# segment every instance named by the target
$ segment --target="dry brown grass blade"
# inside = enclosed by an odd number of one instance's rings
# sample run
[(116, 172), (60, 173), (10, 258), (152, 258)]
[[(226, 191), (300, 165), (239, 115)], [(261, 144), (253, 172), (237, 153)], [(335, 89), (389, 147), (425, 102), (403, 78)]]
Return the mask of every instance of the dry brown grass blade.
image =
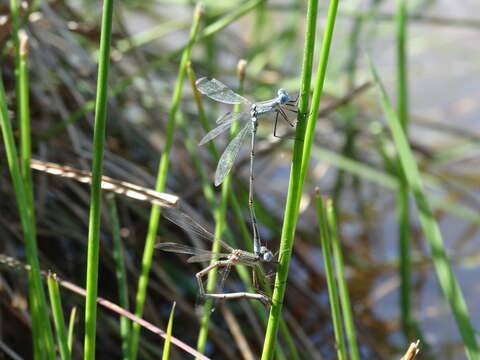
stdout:
[(237, 320), (234, 315), (226, 305), (222, 304), (220, 308), (232, 335), (235, 340), (238, 347), (242, 355), (242, 358), (246, 360), (254, 360), (255, 357), (241, 328)]
[(420, 340), (415, 341), (417, 342), (412, 342), (409, 347), (409, 348), (406, 353), (400, 360), (414, 360), (418, 354), (420, 350), (419, 347)]
[[(106, 176), (102, 176), (101, 186), (103, 190), (110, 191), (141, 201), (145, 201), (165, 207), (171, 207), (176, 206), (179, 200), (178, 196), (171, 194), (159, 192), (151, 189), (127, 182), (114, 179)], [(55, 163), (32, 159), (31, 162), (31, 168), (35, 170), (45, 172), (49, 174), (70, 178), (83, 183), (91, 184), (91, 172), (75, 169), (68, 166), (63, 166)]]

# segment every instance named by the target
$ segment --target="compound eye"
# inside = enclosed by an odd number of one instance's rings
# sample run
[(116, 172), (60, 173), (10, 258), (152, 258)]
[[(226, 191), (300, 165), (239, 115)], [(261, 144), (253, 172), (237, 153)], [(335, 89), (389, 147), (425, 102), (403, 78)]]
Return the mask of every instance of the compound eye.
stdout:
[(263, 259), (265, 262), (269, 262), (273, 259), (273, 255), (270, 250), (269, 252), (268, 249), (263, 255)]
[(279, 89), (278, 92), (279, 100), (281, 104), (284, 104), (289, 101), (289, 96), (285, 90), (286, 89)]

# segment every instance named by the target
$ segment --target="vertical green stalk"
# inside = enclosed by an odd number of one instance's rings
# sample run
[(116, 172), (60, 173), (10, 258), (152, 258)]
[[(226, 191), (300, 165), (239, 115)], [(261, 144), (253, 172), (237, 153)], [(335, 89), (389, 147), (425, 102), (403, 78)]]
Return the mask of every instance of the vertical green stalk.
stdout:
[(172, 306), (172, 307), (167, 327), (167, 332), (165, 340), (165, 343), (162, 356), (162, 360), (168, 360), (169, 358), (170, 351), (171, 337), (173, 326), (173, 321), (176, 303), (174, 302)]
[[(215, 239), (212, 248), (212, 252), (220, 252), (221, 248), (219, 239), (221, 239), (226, 228), (226, 214), (229, 196), (231, 192), (231, 186), (232, 178), (231, 173), (229, 173), (222, 184), (220, 204), (217, 211), (215, 213), (215, 219), (216, 223), (215, 230)], [(213, 299), (207, 299), (203, 307), (203, 315), (200, 324), (200, 329), (197, 340), (197, 350), (202, 353), (203, 353), (205, 349), (209, 326), (209, 321), (212, 313)], [(217, 280), (217, 269), (214, 269), (209, 272), (206, 288), (206, 292), (209, 293), (215, 291)], [(239, 91), (240, 95), (243, 91), (246, 63), (243, 65), (239, 65), (239, 69), (238, 73), (239, 77)], [(231, 138), (238, 132), (239, 125), (236, 121), (231, 128)], [(236, 105), (233, 111), (239, 111), (241, 105)], [(211, 263), (215, 262), (215, 259), (211, 259)]]
[(110, 45), (113, 9), (113, 0), (104, 0), (101, 30), (97, 88), (94, 130), (92, 176), (88, 241), (87, 266), (85, 318), (84, 360), (91, 360), (95, 358), (96, 315), (96, 305), (98, 286), (98, 271), (101, 216), (101, 183), (107, 110), (108, 82)]
[(31, 155), (31, 142), (30, 119), (29, 96), (28, 56), (28, 38), (25, 32), (21, 32), (20, 38), (19, 59), (19, 74), (18, 78), (19, 82), (18, 90), (19, 96), (18, 102), (19, 106), (20, 130), (20, 148), (21, 168), (22, 174), (28, 187), (28, 194), (31, 202), (30, 205), (33, 206), (33, 199), (32, 178), (30, 165)]
[[(41, 282), (37, 250), (34, 212), (32, 196), (31, 176), (22, 177), (23, 161), (19, 167), (17, 153), (10, 122), (8, 118), (6, 99), (3, 84), (0, 78), (0, 98), (1, 124), (10, 172), (13, 180), (26, 246), (27, 257), (32, 269), (28, 276), (29, 282), (29, 298), (32, 317), (34, 357), (39, 358), (46, 356), (54, 356), (53, 338), (43, 286)], [(15, 91), (17, 102), (17, 115), (20, 120), (20, 131), (22, 135), (21, 143), (22, 149), (22, 159), (28, 159), (27, 169), (23, 175), (30, 173), (29, 163), (30, 151), (30, 130), (28, 84), (28, 67), (27, 62), (28, 54), (26, 34), (23, 38), (21, 46), (19, 33), (20, 29), (18, 1), (10, 0), (12, 19), (12, 36), (15, 52)]]
[[(113, 252), (113, 256), (116, 268), (115, 273), (117, 279), (119, 304), (124, 309), (129, 310), (128, 290), (123, 247), (120, 235), (120, 224), (119, 224), (117, 208), (114, 194), (110, 193), (107, 196), (107, 203), (112, 234)], [(128, 318), (124, 316), (120, 316), (120, 335), (122, 342), (122, 349), (123, 359), (128, 360), (130, 353), (129, 349), (130, 341), (130, 322)]]
[(408, 185), (412, 192), (419, 212), (420, 222), (426, 239), (431, 249), (433, 262), (442, 291), (448, 301), (464, 344), (467, 358), (471, 360), (480, 358), (480, 350), (477, 343), (475, 330), (473, 326), (466, 302), (459, 284), (456, 279), (444, 246), (440, 230), (425, 193), (422, 179), (414, 157), (402, 126), (396, 113), (391, 105), (386, 92), (372, 63), (370, 62), (372, 74), (378, 86), (381, 103), (391, 131), (395, 145)]
[(10, 8), (12, 19), (12, 25), (11, 29), (12, 33), (12, 38), (15, 51), (15, 90), (17, 102), (17, 110), (20, 114), (20, 98), (19, 94), (20, 78), (19, 80), (20, 72), (19, 73), (20, 65), (20, 41), (19, 36), (20, 24), (19, 5), (17, 0), (10, 0)]
[(317, 187), (315, 198), (318, 219), (320, 230), (320, 240), (324, 262), (327, 285), (333, 324), (336, 343), (337, 357), (340, 360), (345, 360), (347, 359), (345, 342), (343, 334), (342, 319), (339, 300), (335, 278), (334, 267), (332, 262), (331, 249), (332, 236), (331, 231), (331, 227), (326, 211), (327, 204), (322, 199), (318, 188)]
[[(16, 90), (18, 95), (17, 102), (17, 106), (20, 123), (20, 170), (23, 176), (28, 204), (28, 210), (34, 238), (36, 239), (36, 231), (35, 208), (33, 196), (32, 171), (30, 167), (31, 153), (31, 135), (30, 118), (29, 95), (28, 56), (28, 38), (26, 32), (19, 30), (18, 38), (19, 44), (17, 61), (18, 69), (16, 70), (17, 78)], [(31, 306), (32, 320), (32, 329), (35, 357), (39, 358), (44, 351), (42, 344), (40, 340), (43, 336), (43, 328), (39, 312), (44, 310), (40, 309), (40, 305), (33, 292), (29, 292), (29, 297)], [(30, 280), (32, 276), (30, 272), (28, 276)]]
[[(30, 131), (28, 81), (28, 67), (27, 63), (28, 55), (28, 41), (26, 37), (26, 33), (23, 33), (21, 46), (20, 41), (20, 19), (18, 3), (16, 0), (10, 0), (10, 6), (12, 18), (12, 37), (15, 53), (15, 89), (17, 105), (17, 115), (20, 121), (20, 155), (21, 159), (20, 164), (20, 170), (22, 174), (27, 193), (29, 204), (28, 210), (30, 213), (32, 231), (35, 227), (35, 221), (33, 217), (33, 197), (31, 180), (30, 157), (31, 152), (30, 135)], [(34, 355), (35, 359), (43, 356), (44, 350), (41, 341), (42, 336), (41, 325), (41, 320), (39, 304), (32, 286), (32, 275), (29, 273), (29, 296), (30, 308), (32, 316), (32, 328)], [(32, 235), (36, 238), (36, 234)]]
[(61, 299), (59, 290), (58, 283), (53, 275), (49, 275), (47, 279), (53, 318), (54, 320), (57, 335), (57, 339), (61, 357), (62, 360), (70, 360), (70, 350), (68, 344), (68, 339), (63, 310), (61, 303)]
[(408, 84), (407, 61), (407, 6), (405, 0), (397, 0), (396, 25), (397, 49), (397, 76), (398, 116), (402, 126), (407, 133), (409, 119), (408, 118)]
[(18, 103), (19, 107), (20, 129), (20, 169), (22, 173), (26, 190), (32, 227), (33, 234), (36, 239), (36, 227), (34, 199), (33, 193), (32, 172), (30, 165), (31, 159), (31, 133), (30, 118), (29, 95), (28, 56), (28, 37), (25, 31), (20, 30), (19, 35), (19, 46), (18, 92), (19, 96)]
[(70, 353), (72, 352), (73, 340), (74, 333), (77, 308), (75, 307), (73, 307), (70, 313), (68, 331), (68, 345)]
[[(301, 194), (303, 187), (310, 154), (324, 81), (338, 5), (338, 0), (330, 1), (320, 57), (316, 82), (313, 95), (312, 107), (309, 113), (306, 130), (303, 117), (308, 113), (306, 109), (311, 75), (311, 69), (307, 69), (306, 65), (311, 64), (309, 57), (313, 55), (313, 44), (315, 27), (311, 28), (315, 23), (317, 5), (315, 0), (310, 0), (307, 15), (307, 31), (306, 42), (302, 73), (302, 83), (299, 106), (299, 121), (296, 132), (296, 138), (289, 185), (281, 239), (279, 263), (272, 300), (273, 304), (270, 313), (262, 356), (262, 360), (270, 360), (273, 355), (286, 286), (295, 230), (298, 216)], [(308, 89), (306, 86), (308, 81)]]
[[(17, 112), (20, 122), (20, 170), (22, 174), (28, 202), (28, 210), (34, 238), (36, 238), (35, 229), (35, 217), (33, 195), (32, 175), (30, 166), (31, 152), (30, 110), (29, 105), (29, 88), (28, 65), (28, 39), (27, 35), (24, 31), (17, 28), (18, 24), (18, 9), (14, 10), (16, 1), (11, 1), (14, 29), (18, 30), (18, 34), (15, 30), (14, 42), (18, 48), (16, 46), (16, 73)], [(39, 358), (44, 351), (41, 341), (43, 332), (41, 322), (41, 317), (39, 313), (41, 311), (39, 302), (35, 297), (34, 292), (30, 291), (29, 296), (32, 318), (32, 329), (35, 357)], [(28, 276), (30, 284), (32, 283), (32, 275), (30, 272)]]
[[(203, 192), (206, 199), (212, 206), (212, 208), (216, 208), (216, 202), (212, 188), (208, 183), (209, 181), (204, 168), (200, 162), (197, 155), (198, 149), (197, 145), (191, 145), (187, 135), (185, 143), (191, 155), (198, 173), (200, 174)], [(229, 196), (229, 200), (234, 213), (234, 217), (242, 235), (245, 248), (249, 251), (253, 251), (253, 247), (249, 231), (245, 223), (241, 209), (235, 192), (230, 192)], [(188, 70), (188, 74), (191, 84), (194, 99), (197, 105), (198, 115), (205, 133), (208, 133), (211, 129), (207, 119), (200, 94), (195, 86), (196, 77), (194, 72), (189, 64)], [(294, 342), (290, 333), (284, 322), (282, 320), (280, 329), (288, 344), (292, 359), (300, 359), (296, 350)], [(245, 285), (247, 291), (254, 291), (251, 281), (251, 277), (248, 272), (244, 267), (235, 267), (238, 273), (240, 278)], [(214, 161), (218, 162), (220, 156), (214, 142), (212, 141), (206, 145)], [(255, 309), (262, 322), (266, 324), (267, 320), (264, 308), (261, 304), (256, 303)], [(277, 358), (282, 359), (286, 358), (281, 348), (277, 346)], [(242, 60), (240, 60), (238, 66), (239, 72), (241, 72)], [(239, 76), (240, 79), (244, 76)]]
[[(411, 260), (410, 253), (411, 243), (409, 213), (409, 191), (408, 184), (400, 168), (400, 186), (397, 196), (397, 205), (399, 229), (400, 296), (401, 318), (404, 333), (408, 342), (410, 341), (414, 331), (414, 320), (412, 315), (411, 302)], [(397, 96), (398, 118), (408, 139), (408, 112), (407, 61), (406, 47), (407, 31), (406, 24), (407, 10), (405, 0), (397, 0), (396, 26), (397, 48)]]
[(36, 242), (35, 231), (32, 220), (33, 208), (30, 208), (27, 193), (27, 188), (21, 174), (18, 158), (11, 125), (8, 115), (6, 97), (0, 73), (0, 122), (8, 164), (13, 183), (17, 205), (19, 209), (20, 217), (25, 243), (27, 258), (28, 262), (31, 267), (31, 274), (29, 277), (29, 284), (30, 298), (34, 312), (33, 316), (41, 323), (42, 331), (38, 333), (42, 343), (40, 346), (42, 351), (49, 358), (55, 358), (53, 335), (48, 315), (48, 309), (46, 303), (46, 299), (40, 275), (40, 268), (38, 258), (38, 251)]
[[(176, 83), (172, 98), (172, 104), (166, 132), (166, 140), (163, 152), (160, 161), (158, 170), (155, 190), (159, 191), (163, 191), (166, 183), (171, 151), (173, 143), (173, 138), (176, 125), (177, 113), (179, 109), (182, 93), (183, 84), (187, 69), (188, 62), (190, 58), (192, 47), (197, 37), (203, 12), (203, 6), (199, 3), (195, 10), (190, 35), (189, 45), (184, 50), (180, 64)], [(153, 205), (151, 210), (148, 229), (142, 261), (142, 267), (136, 296), (135, 315), (142, 318), (146, 295), (155, 242), (157, 233), (160, 215), (160, 207), (157, 205)], [(130, 350), (131, 352), (130, 359), (134, 360), (137, 356), (140, 331), (140, 327), (138, 323), (134, 323), (132, 327)]]
[(326, 203), (326, 207), (327, 217), (331, 235), (334, 260), (336, 268), (336, 272), (340, 298), (342, 309), (345, 331), (349, 345), (350, 357), (353, 360), (360, 360), (360, 356), (358, 346), (355, 327), (347, 284), (344, 272), (344, 264), (342, 252), (338, 235), (336, 217), (333, 201), (329, 200)]
[[(377, 8), (382, 4), (382, 0), (370, 0), (368, 10), (365, 14), (365, 16), (355, 17), (353, 21), (348, 43), (347, 47), (349, 52), (349, 56), (346, 64), (347, 80), (347, 91), (351, 91), (355, 88), (358, 72), (357, 66), (360, 50), (360, 41), (364, 24), (368, 24), (377, 14)], [(355, 148), (358, 131), (356, 127), (353, 123), (357, 116), (356, 110), (351, 106), (346, 108), (345, 117), (345, 138), (341, 152), (346, 157), (355, 158), (356, 150)], [(348, 175), (343, 169), (339, 169), (336, 178), (332, 198), (335, 205), (339, 205), (344, 188), (345, 181)], [(359, 181), (358, 177), (353, 177), (354, 192), (358, 193)]]
[[(228, 174), (222, 184), (222, 189), (220, 202), (215, 220), (216, 224), (215, 229), (215, 240), (212, 246), (211, 252), (220, 252), (221, 249), (219, 239), (221, 239), (226, 227), (226, 214), (231, 183), (231, 174)], [(209, 326), (209, 321), (212, 313), (213, 299), (207, 299), (204, 304), (203, 309), (203, 315), (200, 322), (200, 328), (197, 340), (197, 349), (199, 352), (203, 353), (205, 349)], [(214, 269), (209, 272), (207, 281), (206, 290), (207, 293), (215, 291), (216, 283), (217, 285), (217, 269)], [(237, 130), (235, 124), (232, 127), (232, 132)]]

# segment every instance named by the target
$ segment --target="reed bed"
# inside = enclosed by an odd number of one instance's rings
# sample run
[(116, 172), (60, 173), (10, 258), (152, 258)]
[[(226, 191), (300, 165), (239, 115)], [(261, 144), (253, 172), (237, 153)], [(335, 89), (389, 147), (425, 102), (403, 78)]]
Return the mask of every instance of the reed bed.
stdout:
[[(2, 60), (0, 90), (1, 157), (0, 266), (0, 357), (16, 359), (93, 358), (152, 359), (402, 359), (479, 359), (478, 245), (480, 224), (476, 156), (480, 136), (473, 125), (478, 111), (473, 101), (478, 85), (469, 83), (475, 50), (468, 46), (469, 34), (479, 31), (480, 21), (451, 14), (441, 2), (373, 1), (230, 1), (198, 3), (176, 1), (130, 2), (19, 2), (13, 0), (2, 11)], [(206, 146), (197, 145), (222, 113), (246, 109), (213, 103), (195, 89), (195, 80), (204, 76), (218, 79), (252, 101), (272, 99), (280, 87), (296, 98), (295, 129), (279, 120), (280, 138), (273, 137), (273, 122), (261, 118), (256, 142), (254, 199), (261, 238), (275, 254), (275, 261), (261, 267), (258, 285), (247, 267), (234, 265), (221, 290), (218, 286), (225, 273), (212, 272), (205, 284), (207, 292), (262, 292), (272, 300), (270, 307), (249, 299), (216, 301), (200, 299), (195, 274), (208, 264), (188, 263), (185, 255), (154, 251), (157, 242), (176, 242), (219, 252), (221, 239), (236, 249), (253, 250), (249, 208), (249, 153), (246, 145), (223, 184), (215, 188), (213, 181), (218, 160), (239, 125)], [(215, 234), (214, 244), (190, 235), (162, 217), (162, 206), (178, 202), (189, 216)], [(439, 42), (437, 31), (448, 41)], [(471, 15), (479, 6), (470, 4)]]

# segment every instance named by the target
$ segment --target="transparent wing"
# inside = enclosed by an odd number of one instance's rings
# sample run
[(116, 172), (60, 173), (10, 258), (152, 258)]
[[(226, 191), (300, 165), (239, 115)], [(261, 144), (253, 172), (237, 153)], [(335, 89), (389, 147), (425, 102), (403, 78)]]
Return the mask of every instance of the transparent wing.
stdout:
[(227, 113), (227, 115), (230, 114), (232, 115), (224, 118), (223, 117), (219, 118), (222, 119), (222, 123), (207, 133), (202, 139), (199, 143), (200, 146), (210, 141), (231, 127), (232, 123), (236, 120), (240, 119), (241, 118), (245, 119), (249, 119), (249, 115), (245, 112), (240, 112), (242, 113)]
[(231, 265), (229, 265), (224, 268), (223, 273), (221, 277), (221, 280), (218, 287), (218, 292), (222, 292), (224, 291), (224, 287), (226, 280), (228, 277), (230, 273), (231, 269)]
[(187, 254), (194, 255), (187, 259), (187, 263), (208, 261), (212, 259), (228, 258), (229, 254), (223, 253), (214, 253), (207, 250), (196, 248), (181, 244), (169, 242), (164, 243), (155, 244), (155, 248), (164, 251), (170, 252)]
[(250, 114), (247, 112), (227, 112), (227, 113), (218, 118), (216, 121), (217, 124), (221, 124), (228, 121), (230, 122), (241, 119), (243, 120), (250, 119)]
[(246, 137), (246, 135), (250, 133), (252, 128), (252, 124), (249, 120), (246, 124), (229, 144), (223, 153), (221, 157), (217, 166), (215, 177), (215, 186), (220, 185), (223, 181), (225, 177), (231, 169), (234, 163), (240, 149)]
[(245, 98), (237, 94), (225, 85), (216, 79), (212, 78), (203, 77), (196, 81), (196, 86), (199, 91), (203, 94), (209, 97), (214, 100), (224, 103), (229, 104), (250, 104), (250, 102)]
[(155, 245), (155, 248), (163, 251), (179, 253), (195, 255), (207, 255), (211, 256), (213, 254), (212, 253), (208, 251), (203, 249), (195, 248), (185, 245), (171, 242), (162, 242), (164, 243), (159, 243)]
[[(191, 217), (184, 212), (176, 208), (162, 208), (161, 214), (165, 218), (178, 226), (188, 233), (188, 234), (202, 238), (210, 242), (213, 242), (215, 238), (213, 234)], [(229, 245), (224, 242), (220, 240), (221, 246), (226, 250), (230, 252), (232, 249)]]
[(212, 253), (208, 254), (201, 254), (193, 256), (187, 259), (187, 262), (191, 263), (196, 262), (204, 262), (209, 261), (213, 259), (217, 260), (218, 259), (225, 258), (223, 259), (228, 258), (229, 254), (223, 253)]

